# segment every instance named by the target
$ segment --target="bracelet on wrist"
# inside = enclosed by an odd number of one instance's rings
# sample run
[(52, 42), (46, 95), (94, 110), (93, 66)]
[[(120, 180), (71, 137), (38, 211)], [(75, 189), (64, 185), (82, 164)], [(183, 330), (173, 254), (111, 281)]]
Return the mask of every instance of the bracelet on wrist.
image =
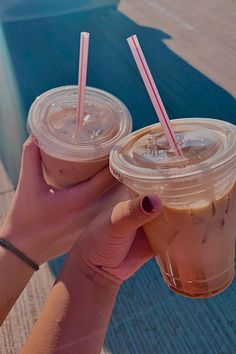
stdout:
[(0, 238), (0, 246), (8, 250), (14, 254), (20, 259), (36, 271), (39, 269), (39, 266), (22, 252), (11, 244), (11, 243), (2, 238)]

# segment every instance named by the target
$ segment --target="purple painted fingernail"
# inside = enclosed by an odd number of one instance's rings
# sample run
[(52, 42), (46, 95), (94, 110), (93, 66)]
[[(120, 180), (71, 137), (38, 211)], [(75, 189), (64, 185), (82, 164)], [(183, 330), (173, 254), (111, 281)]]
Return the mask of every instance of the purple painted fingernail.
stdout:
[(150, 213), (154, 211), (159, 208), (160, 204), (158, 199), (155, 197), (151, 197), (145, 196), (142, 201), (141, 205), (143, 210), (147, 213)]

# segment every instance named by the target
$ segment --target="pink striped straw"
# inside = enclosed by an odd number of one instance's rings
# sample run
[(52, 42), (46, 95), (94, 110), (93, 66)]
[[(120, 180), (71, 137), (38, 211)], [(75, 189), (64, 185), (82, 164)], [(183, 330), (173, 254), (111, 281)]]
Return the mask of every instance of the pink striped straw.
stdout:
[(183, 153), (176, 140), (175, 135), (168, 116), (158, 90), (154, 81), (147, 63), (137, 37), (135, 34), (127, 39), (130, 48), (144, 83), (152, 103), (160, 122), (169, 144), (179, 157), (183, 157)]
[(79, 60), (78, 81), (78, 91), (77, 112), (77, 118), (76, 122), (77, 130), (83, 119), (84, 107), (85, 93), (86, 89), (87, 69), (88, 60), (89, 42), (89, 33), (85, 32), (81, 32), (80, 39), (80, 47)]

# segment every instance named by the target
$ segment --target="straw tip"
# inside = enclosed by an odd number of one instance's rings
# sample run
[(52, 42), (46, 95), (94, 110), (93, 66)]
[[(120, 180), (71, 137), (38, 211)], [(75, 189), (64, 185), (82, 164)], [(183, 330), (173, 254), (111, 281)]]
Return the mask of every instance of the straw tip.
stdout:
[(137, 39), (137, 35), (135, 34), (130, 36), (127, 38), (127, 41), (129, 41), (133, 39)]
[(88, 32), (81, 32), (81, 36), (85, 37), (89, 37), (90, 33)]

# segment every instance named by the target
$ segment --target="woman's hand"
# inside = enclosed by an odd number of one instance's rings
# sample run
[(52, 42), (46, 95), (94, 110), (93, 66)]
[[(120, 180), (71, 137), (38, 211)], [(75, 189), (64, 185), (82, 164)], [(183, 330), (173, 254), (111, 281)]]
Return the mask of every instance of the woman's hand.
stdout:
[(150, 258), (152, 254), (144, 234), (139, 227), (155, 218), (161, 211), (161, 205), (159, 199), (154, 195), (140, 197), (132, 201), (119, 203), (113, 210), (105, 210), (94, 219), (80, 237), (68, 256), (64, 266), (52, 290), (33, 330), (21, 354), (42, 353), (72, 353), (89, 354), (100, 353), (101, 348), (120, 284), (129, 277), (145, 262)]
[(64, 253), (70, 249), (76, 240), (76, 235), (75, 231), (78, 223), (78, 214), (103, 194), (113, 187), (116, 182), (109, 173), (109, 169), (105, 168), (87, 181), (75, 186), (61, 190), (55, 190), (46, 184), (43, 175), (40, 151), (29, 136), (23, 148), (22, 162), (18, 186), (16, 192), (13, 202), (4, 224), (0, 232), (0, 236), (6, 239), (23, 252), (35, 262), (41, 264), (54, 257)]
[(132, 275), (148, 260), (153, 256), (152, 252), (141, 226), (150, 221), (159, 215), (161, 211), (161, 203), (156, 195), (148, 195), (150, 196), (138, 197), (137, 199), (120, 203), (111, 211), (106, 210), (101, 214), (92, 222), (81, 236), (72, 250), (72, 254), (78, 254), (78, 263), (83, 271), (87, 272), (91, 278), (90, 270), (98, 274), (103, 278), (110, 280), (118, 285)]

